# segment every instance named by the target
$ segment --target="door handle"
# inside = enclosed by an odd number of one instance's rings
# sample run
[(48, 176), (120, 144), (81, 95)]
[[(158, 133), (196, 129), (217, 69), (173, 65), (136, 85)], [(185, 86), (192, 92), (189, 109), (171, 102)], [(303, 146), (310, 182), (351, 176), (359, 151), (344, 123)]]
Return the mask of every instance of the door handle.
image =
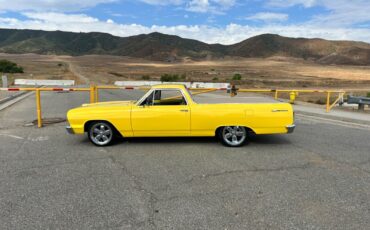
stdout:
[(182, 110), (179, 111), (181, 112), (186, 112), (190, 111), (186, 109), (182, 109)]

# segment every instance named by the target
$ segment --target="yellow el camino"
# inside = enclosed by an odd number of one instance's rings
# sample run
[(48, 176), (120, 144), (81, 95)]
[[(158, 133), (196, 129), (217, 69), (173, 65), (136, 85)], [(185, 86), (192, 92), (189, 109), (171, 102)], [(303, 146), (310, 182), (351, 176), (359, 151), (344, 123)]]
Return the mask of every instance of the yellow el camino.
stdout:
[(67, 129), (69, 133), (80, 134), (87, 132), (92, 143), (98, 146), (106, 146), (112, 143), (116, 137), (121, 136), (125, 138), (140, 137), (159, 137), (218, 136), (224, 145), (234, 147), (241, 146), (247, 142), (249, 133), (262, 134), (281, 134), (293, 132), (295, 127), (292, 106), (287, 103), (214, 104), (199, 104), (194, 101), (189, 91), (182, 85), (158, 85), (153, 87), (138, 101), (128, 101), (108, 102), (89, 104), (68, 111), (67, 118), (70, 125)]

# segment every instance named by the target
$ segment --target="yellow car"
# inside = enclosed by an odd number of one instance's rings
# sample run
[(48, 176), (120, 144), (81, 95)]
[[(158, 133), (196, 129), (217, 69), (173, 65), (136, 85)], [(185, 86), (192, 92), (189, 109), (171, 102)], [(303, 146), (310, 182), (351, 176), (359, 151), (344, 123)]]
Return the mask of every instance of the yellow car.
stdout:
[(106, 146), (112, 143), (115, 138), (121, 136), (125, 138), (138, 137), (161, 137), (218, 136), (225, 146), (238, 147), (246, 143), (250, 132), (257, 134), (281, 134), (293, 132), (295, 127), (292, 106), (287, 103), (262, 103), (240, 104), (199, 104), (195, 102), (186, 87), (182, 85), (158, 85), (152, 87), (139, 101), (123, 101), (88, 104), (68, 111), (67, 116), (69, 124), (67, 131), (74, 134), (83, 134), (87, 132), (92, 143), (98, 146)]

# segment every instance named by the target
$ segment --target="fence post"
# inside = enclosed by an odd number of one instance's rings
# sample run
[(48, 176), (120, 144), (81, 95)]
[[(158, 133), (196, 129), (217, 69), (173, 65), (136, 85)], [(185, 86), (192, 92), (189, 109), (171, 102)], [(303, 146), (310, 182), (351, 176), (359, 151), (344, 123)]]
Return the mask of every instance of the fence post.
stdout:
[(275, 100), (278, 100), (278, 90), (276, 90), (275, 93)]
[(99, 89), (96, 85), (94, 88), (95, 92), (95, 102), (99, 102)]
[(38, 89), (36, 89), (36, 102), (37, 112), (37, 116), (38, 128), (41, 128), (42, 126), (42, 118), (41, 105), (41, 101), (40, 90)]
[(326, 110), (326, 112), (330, 112), (330, 102), (331, 92), (329, 91), (328, 90), (327, 95)]
[(90, 87), (90, 103), (95, 103), (95, 86), (91, 84)]

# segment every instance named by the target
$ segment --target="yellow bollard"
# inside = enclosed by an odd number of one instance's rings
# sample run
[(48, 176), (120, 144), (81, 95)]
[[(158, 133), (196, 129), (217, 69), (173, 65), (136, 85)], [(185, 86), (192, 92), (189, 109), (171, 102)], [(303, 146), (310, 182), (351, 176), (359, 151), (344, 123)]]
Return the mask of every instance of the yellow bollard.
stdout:
[(36, 89), (36, 100), (37, 114), (38, 128), (41, 128), (42, 126), (42, 118), (41, 105), (41, 101), (40, 90), (38, 89)]
[(95, 103), (95, 91), (96, 89), (94, 85), (90, 85), (90, 103)]
[(94, 91), (95, 89), (95, 103), (99, 102), (99, 90), (97, 86), (96, 85)]
[(331, 92), (329, 92), (331, 91), (327, 92), (327, 97), (326, 108), (326, 112), (330, 112), (330, 102)]
[(275, 93), (275, 100), (278, 100), (278, 90), (276, 90)]
[(290, 94), (290, 103), (293, 104), (294, 104), (296, 97), (296, 93), (294, 92), (290, 92), (289, 96)]

